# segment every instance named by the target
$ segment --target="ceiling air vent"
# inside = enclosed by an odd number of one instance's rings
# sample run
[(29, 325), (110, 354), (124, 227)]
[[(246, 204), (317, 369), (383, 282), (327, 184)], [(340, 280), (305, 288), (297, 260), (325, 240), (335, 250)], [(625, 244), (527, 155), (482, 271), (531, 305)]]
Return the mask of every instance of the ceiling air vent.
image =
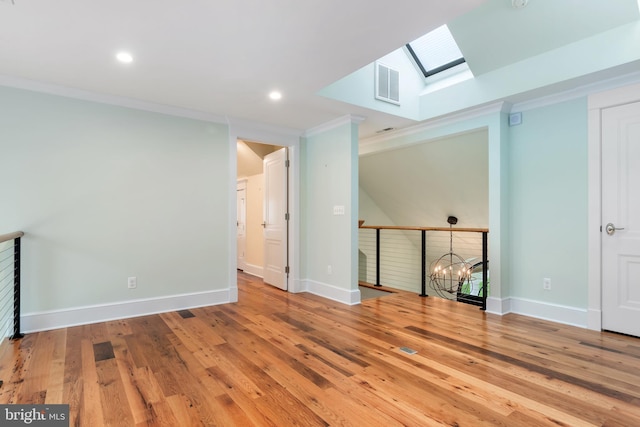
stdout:
[(379, 100), (395, 104), (400, 106), (399, 97), (399, 71), (398, 71), (380, 63), (375, 63), (375, 82), (376, 86), (375, 91), (375, 98)]

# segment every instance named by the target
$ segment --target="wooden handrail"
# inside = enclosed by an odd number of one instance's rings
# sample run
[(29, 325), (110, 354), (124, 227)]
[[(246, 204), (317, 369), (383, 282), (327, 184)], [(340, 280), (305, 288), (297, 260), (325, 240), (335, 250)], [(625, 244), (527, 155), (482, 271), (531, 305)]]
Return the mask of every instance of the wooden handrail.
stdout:
[(429, 227), (407, 226), (380, 226), (364, 225), (360, 225), (359, 228), (368, 229), (383, 229), (394, 230), (417, 231), (438, 231), (471, 232), (476, 232), (480, 233), (485, 232), (489, 232), (489, 228), (455, 228), (451, 229), (447, 227)]
[(0, 235), (0, 243), (1, 243), (19, 238), (24, 236), (24, 232), (20, 231), (17, 232), (9, 233), (8, 234)]

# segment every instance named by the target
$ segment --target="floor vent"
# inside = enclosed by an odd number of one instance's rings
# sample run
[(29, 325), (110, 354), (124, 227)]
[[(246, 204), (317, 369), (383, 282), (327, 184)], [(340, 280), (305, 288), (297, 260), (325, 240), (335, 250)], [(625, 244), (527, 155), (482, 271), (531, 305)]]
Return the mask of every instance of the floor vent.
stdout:
[(407, 347), (401, 347), (400, 349), (401, 351), (406, 353), (412, 355), (417, 353), (417, 351)]

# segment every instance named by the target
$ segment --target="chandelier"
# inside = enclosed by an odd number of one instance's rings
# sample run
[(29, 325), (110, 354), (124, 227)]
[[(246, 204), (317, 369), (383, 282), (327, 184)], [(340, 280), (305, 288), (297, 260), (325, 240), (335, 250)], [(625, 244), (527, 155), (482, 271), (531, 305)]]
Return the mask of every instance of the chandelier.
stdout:
[(453, 225), (457, 224), (457, 218), (453, 216), (449, 216), (447, 220), (450, 226), (450, 247), (448, 252), (432, 262), (430, 266), (430, 275), (429, 275), (431, 286), (439, 296), (449, 299), (458, 293), (464, 283), (469, 283), (471, 276), (472, 266), (468, 263), (460, 256), (453, 252)]

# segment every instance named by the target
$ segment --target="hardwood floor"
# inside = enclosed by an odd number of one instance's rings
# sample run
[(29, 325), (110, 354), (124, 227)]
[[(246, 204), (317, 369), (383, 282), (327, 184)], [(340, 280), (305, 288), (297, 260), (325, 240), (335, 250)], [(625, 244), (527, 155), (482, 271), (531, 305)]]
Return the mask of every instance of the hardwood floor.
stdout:
[[(334, 425), (357, 426), (640, 426), (640, 339), (608, 333), (595, 332), (514, 315), (501, 317), (484, 313), (476, 307), (400, 292), (350, 307), (307, 294), (290, 294), (263, 284), (260, 280), (241, 273), (239, 279), (240, 302), (31, 334), (9, 346), (0, 360), (0, 403), (69, 403), (71, 425), (164, 426), (321, 426)], [(401, 346), (417, 350), (413, 356), (400, 351)]]

